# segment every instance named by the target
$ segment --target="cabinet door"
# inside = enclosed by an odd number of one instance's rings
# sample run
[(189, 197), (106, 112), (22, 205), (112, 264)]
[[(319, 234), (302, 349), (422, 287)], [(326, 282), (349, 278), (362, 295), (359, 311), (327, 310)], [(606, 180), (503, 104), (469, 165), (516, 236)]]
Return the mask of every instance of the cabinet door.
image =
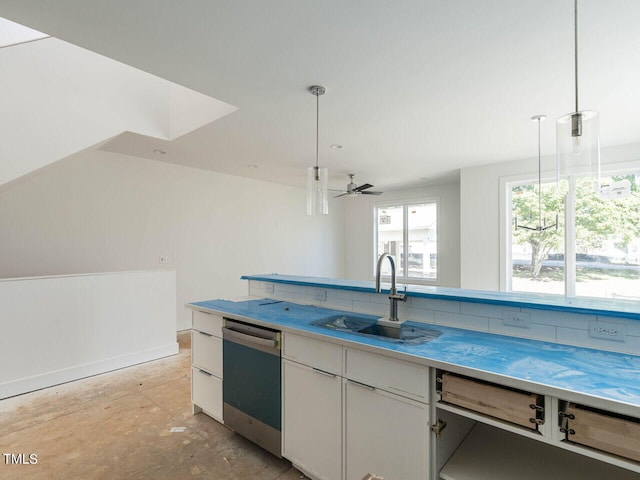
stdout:
[(411, 400), (351, 381), (345, 379), (345, 446), (346, 480), (361, 480), (368, 472), (392, 480), (428, 480), (429, 464), (429, 438), (428, 405)]
[(321, 480), (340, 480), (342, 467), (342, 378), (284, 359), (283, 365), (283, 455), (302, 470)]

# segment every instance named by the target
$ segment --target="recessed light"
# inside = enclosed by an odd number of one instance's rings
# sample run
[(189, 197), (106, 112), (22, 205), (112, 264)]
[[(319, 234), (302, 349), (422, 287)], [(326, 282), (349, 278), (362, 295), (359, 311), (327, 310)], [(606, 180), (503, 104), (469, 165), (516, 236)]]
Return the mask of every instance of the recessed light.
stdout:
[(255, 164), (249, 164), (248, 167), (254, 169), (260, 168), (259, 167), (259, 166)]
[(166, 154), (166, 151), (165, 151), (158, 149), (154, 149), (153, 152), (155, 154), (162, 155)]
[(342, 145), (336, 144), (332, 144), (334, 145), (330, 145), (330, 148), (337, 150), (342, 149), (343, 147)]

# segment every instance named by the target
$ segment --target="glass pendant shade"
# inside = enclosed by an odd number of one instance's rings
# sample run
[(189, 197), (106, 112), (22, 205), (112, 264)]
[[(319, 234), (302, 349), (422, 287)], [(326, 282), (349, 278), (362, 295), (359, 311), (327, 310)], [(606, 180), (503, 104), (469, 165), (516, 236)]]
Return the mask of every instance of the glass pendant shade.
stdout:
[(600, 156), (599, 133), (599, 114), (595, 111), (579, 111), (560, 117), (557, 121), (556, 133), (557, 143), (557, 176), (558, 182), (569, 175), (585, 175), (593, 177), (595, 181), (594, 189), (600, 191)]
[(307, 215), (328, 215), (328, 169), (325, 167), (312, 167), (307, 168)]

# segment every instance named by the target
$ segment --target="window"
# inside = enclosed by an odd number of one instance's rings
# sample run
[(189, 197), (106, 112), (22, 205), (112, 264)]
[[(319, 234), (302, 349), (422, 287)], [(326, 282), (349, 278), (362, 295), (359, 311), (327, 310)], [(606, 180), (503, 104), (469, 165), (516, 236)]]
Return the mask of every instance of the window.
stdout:
[(542, 185), (542, 217), (546, 214), (547, 224), (555, 222), (555, 213), (558, 213), (558, 229), (550, 229), (542, 232), (514, 229), (513, 220), (516, 216), (519, 224), (538, 226), (538, 182), (514, 184), (508, 184), (508, 193), (510, 197), (512, 224), (510, 231), (510, 252), (507, 290), (516, 291), (564, 294), (575, 296), (640, 299), (640, 170), (627, 169), (617, 174), (602, 178), (602, 184), (608, 186), (611, 193), (605, 196), (597, 193), (593, 187), (593, 178), (574, 176), (564, 181), (559, 193), (555, 181)]
[[(437, 233), (437, 221), (438, 205), (436, 201), (418, 201), (409, 203), (399, 203), (388, 205), (379, 205), (374, 208), (375, 227), (374, 270), (380, 255), (386, 252), (392, 256), (396, 264), (396, 274), (398, 279), (406, 283), (432, 282), (437, 280), (437, 258), (438, 254)], [(381, 276), (391, 276), (390, 263), (385, 261), (382, 266)]]

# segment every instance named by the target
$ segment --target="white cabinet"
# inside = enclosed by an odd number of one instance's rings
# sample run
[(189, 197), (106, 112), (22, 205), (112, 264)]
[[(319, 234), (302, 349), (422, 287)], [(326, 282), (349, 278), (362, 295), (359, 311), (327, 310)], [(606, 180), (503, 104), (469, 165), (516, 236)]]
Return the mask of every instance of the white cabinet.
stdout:
[(429, 478), (430, 463), (429, 386), (429, 368), (424, 366), (352, 348), (345, 348), (345, 394), (344, 398), (345, 444), (345, 480), (361, 480), (368, 472), (389, 479), (408, 479), (425, 480)]
[(319, 370), (284, 359), (283, 364), (283, 447), (283, 455), (302, 471), (318, 479), (325, 480), (337, 480), (341, 479), (342, 461), (342, 379), (337, 375)]
[(284, 340), (282, 353), (284, 358), (328, 372), (342, 376), (343, 366), (343, 350), (341, 346), (312, 338), (287, 333)]
[(222, 339), (201, 331), (192, 330), (192, 365), (196, 367), (201, 368), (222, 379)]
[(195, 413), (203, 412), (221, 422), (223, 421), (222, 408), (223, 403), (222, 396), (222, 380), (223, 376), (222, 361), (222, 328), (223, 320), (221, 316), (207, 312), (193, 311), (192, 348), (192, 400)]
[(343, 350), (341, 346), (286, 332), (283, 336), (283, 410), (282, 414), (283, 456), (291, 461), (300, 470), (312, 478), (318, 480), (340, 480), (342, 476), (342, 367)]
[(285, 333), (283, 343), (283, 456), (292, 461), (295, 466), (314, 480), (361, 480), (368, 472), (392, 480), (428, 480), (430, 464), (429, 385), (429, 368), (393, 358), (289, 333)]
[(369, 386), (345, 379), (345, 462), (346, 480), (361, 480), (368, 472), (389, 479), (404, 479), (427, 480), (429, 473), (429, 441), (430, 437), (429, 422), (429, 405), (419, 402)]
[(222, 421), (222, 380), (203, 369), (192, 367), (192, 401), (194, 405), (194, 413), (203, 412), (219, 421)]
[(377, 387), (383, 390), (416, 400), (423, 403), (429, 403), (430, 388), (429, 381), (429, 368), (424, 366), (405, 361), (355, 349), (346, 348), (345, 377), (367, 385)]

